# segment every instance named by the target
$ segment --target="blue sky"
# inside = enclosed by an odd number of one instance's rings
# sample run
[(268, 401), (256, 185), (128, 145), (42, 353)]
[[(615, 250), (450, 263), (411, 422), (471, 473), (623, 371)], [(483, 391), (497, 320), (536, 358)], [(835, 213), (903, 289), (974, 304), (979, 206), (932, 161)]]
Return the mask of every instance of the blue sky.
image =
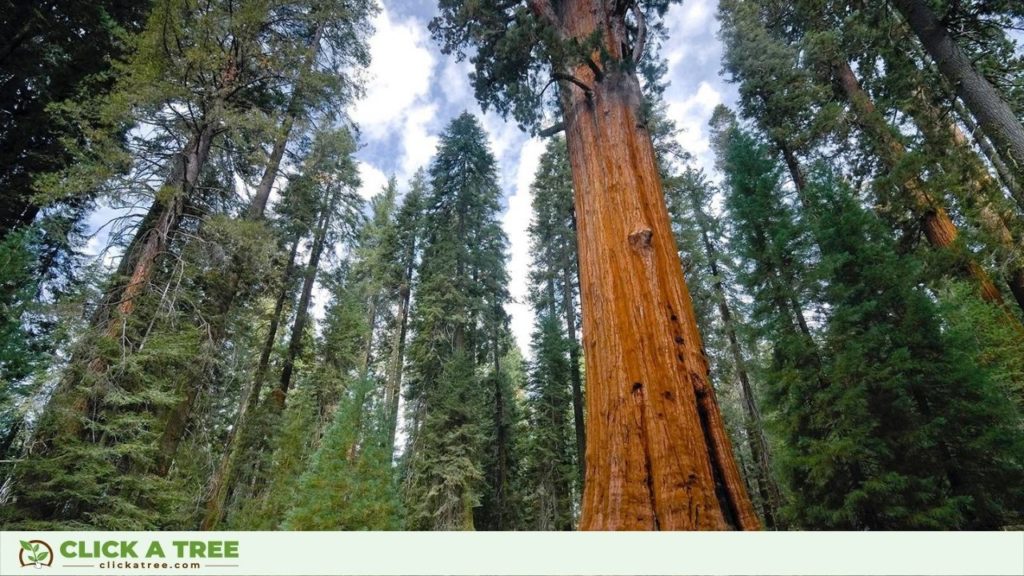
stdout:
[[(478, 115), (489, 136), (491, 149), (499, 160), (502, 187), (505, 193), (503, 225), (510, 242), (510, 289), (514, 302), (506, 306), (512, 318), (512, 329), (523, 352), (529, 355), (529, 338), (534, 317), (525, 301), (530, 257), (526, 230), (529, 222), (531, 197), (529, 189), (544, 143), (528, 137), (511, 122), (506, 122), (495, 114), (483, 114), (474, 99), (468, 77), (469, 65), (443, 55), (430, 38), (427, 25), (435, 13), (435, 0), (381, 0), (382, 10), (374, 22), (376, 30), (371, 42), (372, 63), (367, 73), (367, 96), (352, 109), (352, 117), (360, 126), (364, 146), (359, 153), (364, 195), (371, 195), (381, 188), (390, 174), (396, 175), (403, 190), (415, 169), (427, 165), (435, 152), (439, 134), (453, 117), (466, 110)], [(669, 65), (667, 98), (670, 116), (682, 130), (678, 138), (685, 149), (694, 155), (698, 164), (711, 172), (712, 162), (707, 135), (707, 123), (716, 104), (734, 102), (735, 89), (719, 78), (721, 46), (717, 39), (716, 0), (688, 0), (671, 8), (666, 18), (668, 39), (662, 51)]]
[[(504, 193), (502, 221), (510, 242), (508, 267), (511, 280), (510, 290), (513, 301), (507, 305), (513, 332), (524, 354), (530, 357), (529, 340), (534, 317), (526, 301), (530, 257), (527, 230), (531, 214), (530, 185), (545, 143), (531, 138), (493, 113), (484, 114), (474, 99), (468, 77), (470, 66), (442, 54), (430, 37), (427, 25), (436, 12), (436, 0), (379, 0), (382, 9), (374, 21), (375, 32), (370, 42), (372, 62), (366, 73), (366, 96), (352, 107), (349, 115), (360, 126), (362, 147), (358, 153), (363, 196), (368, 198), (381, 190), (390, 175), (395, 175), (403, 192), (416, 169), (427, 166), (437, 150), (438, 136), (452, 118), (467, 110), (478, 115), (489, 136), (491, 150), (499, 160), (501, 183)], [(668, 38), (661, 52), (669, 64), (667, 98), (669, 115), (681, 129), (679, 142), (709, 174), (713, 169), (706, 125), (716, 104), (735, 102), (735, 89), (719, 77), (721, 46), (717, 38), (716, 0), (687, 0), (672, 7), (666, 16)], [(97, 256), (106, 244), (112, 219), (127, 213), (141, 213), (142, 207), (115, 209), (103, 202), (90, 216), (88, 227), (93, 235), (84, 252)], [(313, 302), (313, 316), (321, 318), (327, 302), (327, 293), (317, 289)], [(114, 264), (121, 253), (117, 248), (104, 252), (106, 265)]]

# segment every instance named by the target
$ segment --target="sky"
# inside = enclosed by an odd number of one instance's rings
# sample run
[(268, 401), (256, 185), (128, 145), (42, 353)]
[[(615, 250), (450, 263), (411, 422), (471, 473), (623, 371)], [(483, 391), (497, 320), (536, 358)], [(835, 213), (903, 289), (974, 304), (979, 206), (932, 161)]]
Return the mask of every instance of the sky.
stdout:
[[(427, 166), (436, 151), (438, 137), (450, 120), (467, 110), (478, 116), (489, 137), (490, 148), (498, 160), (504, 198), (501, 219), (510, 244), (508, 265), (512, 302), (505, 307), (511, 317), (511, 329), (523, 353), (530, 357), (529, 341), (534, 318), (526, 299), (530, 259), (527, 229), (531, 215), (530, 186), (545, 142), (530, 137), (494, 113), (484, 114), (474, 99), (469, 81), (470, 64), (442, 54), (430, 37), (427, 25), (436, 12), (436, 0), (379, 0), (383, 7), (375, 20), (375, 32), (370, 41), (372, 62), (368, 72), (367, 96), (355, 105), (350, 116), (360, 126), (362, 147), (358, 154), (364, 196), (368, 197), (380, 190), (391, 174), (395, 175), (403, 192), (416, 169)], [(720, 103), (733, 104), (736, 89), (719, 78), (721, 45), (717, 38), (716, 0), (687, 0), (672, 6), (665, 19), (668, 38), (661, 52), (669, 64), (666, 98), (670, 117), (680, 127), (679, 143), (695, 157), (696, 164), (711, 173), (712, 164), (707, 125), (714, 108)]]
[[(370, 40), (372, 62), (366, 73), (366, 95), (350, 109), (350, 117), (359, 126), (361, 147), (357, 155), (362, 183), (360, 194), (368, 199), (380, 191), (393, 174), (403, 194), (415, 170), (428, 166), (436, 151), (439, 137), (449, 122), (465, 110), (477, 115), (488, 135), (490, 148), (498, 160), (503, 198), (502, 224), (509, 241), (508, 268), (512, 301), (505, 307), (511, 318), (511, 329), (524, 356), (532, 357), (529, 344), (534, 318), (527, 301), (530, 258), (527, 230), (531, 216), (531, 184), (545, 143), (520, 131), (514, 121), (506, 121), (492, 112), (484, 114), (475, 100), (469, 80), (470, 64), (442, 54), (426, 28), (436, 12), (436, 0), (378, 0), (381, 10), (374, 20), (375, 31)], [(696, 166), (714, 172), (707, 125), (717, 104), (734, 104), (737, 90), (719, 77), (722, 47), (717, 38), (717, 0), (686, 0), (671, 7), (665, 18), (667, 37), (661, 52), (668, 64), (666, 99), (670, 118), (678, 124), (680, 145), (694, 156)], [(115, 265), (121, 251), (115, 248), (104, 251), (113, 222), (127, 214), (142, 214), (143, 207), (115, 209), (104, 203), (90, 215), (88, 225), (90, 238), (84, 252), (89, 255), (103, 255), (106, 266)], [(320, 288), (313, 295), (312, 315), (322, 319), (329, 295)]]

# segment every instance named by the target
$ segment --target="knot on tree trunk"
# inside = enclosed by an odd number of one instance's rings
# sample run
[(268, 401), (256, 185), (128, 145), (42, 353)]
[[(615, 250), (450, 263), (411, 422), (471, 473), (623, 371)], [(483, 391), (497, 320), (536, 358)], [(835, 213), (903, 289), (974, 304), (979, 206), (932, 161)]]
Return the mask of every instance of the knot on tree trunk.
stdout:
[(636, 230), (629, 234), (628, 239), (633, 250), (640, 252), (649, 251), (652, 243), (653, 231), (649, 228), (644, 227)]

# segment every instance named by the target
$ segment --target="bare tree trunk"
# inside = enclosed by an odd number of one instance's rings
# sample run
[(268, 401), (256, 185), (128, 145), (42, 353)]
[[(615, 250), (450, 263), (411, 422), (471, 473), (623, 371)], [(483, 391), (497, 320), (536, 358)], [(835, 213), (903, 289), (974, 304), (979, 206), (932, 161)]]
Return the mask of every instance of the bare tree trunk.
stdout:
[(1003, 96), (975, 67), (931, 8), (930, 4), (922, 0), (890, 0), (892, 5), (902, 14), (924, 48), (934, 60), (938, 68), (951, 84), (960, 98), (978, 121), (982, 129), (991, 140), (1016, 176), (1024, 178), (1024, 126)]
[(709, 235), (702, 206), (695, 205), (702, 239), (708, 259), (719, 311), (740, 385), (740, 394), (746, 417), (745, 426), (749, 444), (756, 469), (758, 490), (763, 504), (763, 513), (767, 526), (774, 529), (780, 526), (779, 510), (781, 503), (781, 493), (772, 469), (770, 449), (764, 431), (764, 427), (750, 381), (745, 361), (739, 342), (734, 321), (718, 266), (717, 253)]
[(496, 429), (496, 444), (497, 476), (495, 480), (495, 508), (497, 512), (497, 524), (493, 527), (497, 530), (506, 530), (505, 515), (507, 503), (507, 497), (508, 471), (506, 467), (508, 456), (509, 433), (506, 421), (505, 399), (503, 395), (499, 354), (498, 335), (493, 336), (492, 349), (494, 376), (494, 392), (495, 396), (494, 409), (494, 414)]
[(236, 476), (238, 440), (242, 435), (241, 431), (252, 425), (250, 420), (258, 405), (266, 375), (269, 369), (270, 358), (276, 341), (282, 315), (290, 290), (290, 282), (296, 271), (296, 258), (300, 239), (296, 239), (292, 244), (282, 282), (269, 323), (267, 333), (251, 386), (243, 397), (233, 426), (225, 440), (223, 453), (218, 467), (211, 481), (203, 519), (200, 525), (201, 530), (212, 530), (224, 519), (225, 505), (229, 498), (233, 483)]
[(570, 372), (575, 435), (580, 485), (584, 486), (585, 470), (586, 440), (581, 368), (579, 354), (579, 344), (576, 332), (576, 308), (573, 295), (574, 288), (573, 275), (571, 268), (573, 263), (566, 262), (562, 271), (562, 290), (564, 314), (569, 345)]
[(573, 177), (578, 234), (585, 359), (587, 363), (587, 471), (580, 528), (594, 530), (652, 530), (760, 528), (737, 466), (708, 376), (708, 368), (674, 238), (671, 231), (652, 141), (640, 115), (642, 96), (636, 75), (617, 63), (630, 58), (622, 48), (631, 44), (626, 34), (625, 14), (592, 0), (569, 0), (557, 3), (557, 11), (546, 1), (531, 1), (531, 9), (564, 37), (581, 41), (600, 33), (610, 64), (599, 74), (591, 65), (579, 64), (560, 80), (563, 113)]
[(306, 267), (301, 295), (296, 310), (296, 316), (293, 326), (290, 342), (284, 360), (278, 388), (272, 396), (279, 412), (283, 409), (286, 395), (290, 387), (296, 359), (302, 350), (303, 338), (309, 314), (309, 306), (322, 254), (326, 244), (326, 240), (336, 195), (335, 193), (324, 210), (315, 233), (309, 261)]
[(373, 360), (373, 353), (372, 349), (374, 329), (378, 312), (379, 293), (370, 297), (368, 319), (369, 331), (365, 340), (363, 359), (360, 377), (361, 379), (357, 400), (356, 418), (353, 427), (353, 440), (346, 452), (347, 461), (353, 462), (358, 454), (360, 436), (363, 425), (363, 416), (362, 407), (365, 403), (366, 393), (366, 384), (370, 377), (370, 372)]
[[(928, 193), (922, 180), (916, 175), (901, 184), (903, 191), (913, 203), (913, 207), (921, 219), (922, 230), (930, 244), (935, 248), (952, 251), (961, 263), (966, 274), (973, 278), (983, 299), (1001, 306), (1003, 302), (1002, 294), (992, 281), (988, 274), (958, 242), (959, 233), (942, 204)], [(832, 65), (837, 83), (854, 109), (858, 122), (872, 144), (876, 153), (890, 172), (896, 170), (906, 154), (905, 148), (886, 121), (877, 110), (869, 94), (865, 91), (846, 60), (838, 60)]]
[(403, 282), (399, 289), (399, 306), (398, 319), (399, 325), (395, 335), (395, 341), (393, 345), (387, 385), (385, 396), (385, 404), (387, 408), (388, 428), (388, 445), (393, 452), (397, 433), (398, 417), (403, 372), (404, 368), (404, 354), (408, 324), (409, 307), (411, 292), (407, 283)]
[(958, 117), (968, 129), (975, 143), (989, 161), (999, 178), (1002, 184), (1007, 190), (1012, 198), (1015, 199), (1020, 209), (1024, 210), (1024, 189), (1013, 173), (1003, 160), (1002, 157), (985, 134), (981, 130), (968, 111), (966, 111), (960, 103), (956, 101), (955, 106)]
[(970, 181), (966, 193), (968, 206), (976, 210), (978, 224), (998, 246), (1003, 255), (1014, 260), (1006, 273), (1007, 283), (1019, 307), (1024, 311), (1024, 264), (1013, 258), (1022, 245), (1010, 229), (1008, 223), (1015, 215), (999, 209), (990, 199), (992, 194), (1001, 192), (978, 156), (971, 148), (967, 138), (958, 125), (944, 118), (942, 114), (920, 90), (914, 94), (918, 106), (913, 115), (916, 123), (925, 137), (935, 148), (954, 152), (963, 164), (964, 173)]

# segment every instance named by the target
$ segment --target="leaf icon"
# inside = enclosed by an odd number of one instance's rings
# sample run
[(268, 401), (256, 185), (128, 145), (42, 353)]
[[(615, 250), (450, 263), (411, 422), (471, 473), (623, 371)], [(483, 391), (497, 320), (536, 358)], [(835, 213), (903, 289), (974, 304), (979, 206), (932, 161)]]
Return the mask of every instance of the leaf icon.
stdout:
[(33, 550), (32, 544), (26, 541), (20, 541), (21, 546), (25, 551), (32, 552)]
[(39, 552), (39, 544), (35, 543), (32, 543), (32, 551), (35, 552)]
[(49, 554), (47, 551), (40, 551), (36, 556), (34, 560), (34, 561), (39, 562), (45, 561)]

